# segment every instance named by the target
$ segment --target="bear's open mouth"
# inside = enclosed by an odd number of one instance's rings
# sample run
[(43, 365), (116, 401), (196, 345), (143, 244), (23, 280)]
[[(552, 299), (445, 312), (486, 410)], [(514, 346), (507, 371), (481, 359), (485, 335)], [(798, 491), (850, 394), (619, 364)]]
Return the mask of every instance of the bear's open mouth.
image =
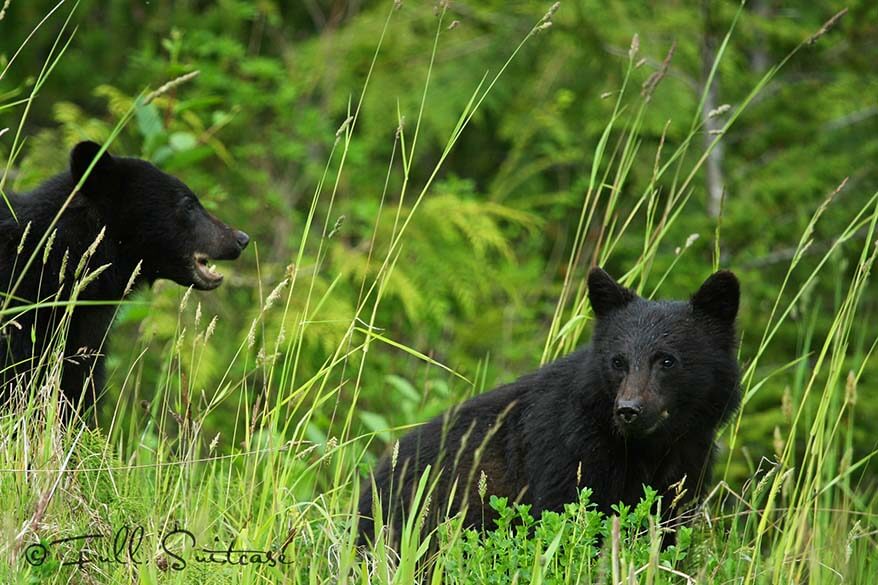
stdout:
[(223, 275), (216, 271), (215, 267), (210, 264), (210, 257), (202, 253), (194, 253), (193, 258), (194, 276), (195, 284), (201, 288), (210, 290), (217, 287), (222, 283)]

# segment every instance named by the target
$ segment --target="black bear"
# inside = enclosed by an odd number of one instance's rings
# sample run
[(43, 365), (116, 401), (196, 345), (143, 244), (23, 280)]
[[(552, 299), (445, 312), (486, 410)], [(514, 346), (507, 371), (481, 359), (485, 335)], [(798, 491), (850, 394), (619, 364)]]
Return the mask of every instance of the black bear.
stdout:
[(588, 294), (596, 319), (591, 344), (542, 367), (538, 371), (468, 401), (412, 431), (400, 440), (397, 453), (385, 457), (361, 487), (359, 532), (361, 543), (374, 538), (372, 480), (380, 498), (383, 523), (390, 531), (389, 542), (397, 542), (416, 487), (428, 464), (431, 468), (428, 486), (433, 489), (424, 527), (430, 527), (446, 513), (464, 510), (466, 526), (494, 527), (495, 511), (480, 502), (478, 483), (484, 472), (487, 493), (530, 505), (536, 518), (545, 510), (560, 511), (565, 503), (577, 501), (579, 487), (592, 488), (592, 501), (602, 513), (610, 513), (613, 503), (638, 503), (645, 483), (663, 495), (664, 517), (673, 499), (678, 509), (700, 498), (711, 471), (715, 432), (739, 406), (740, 398), (735, 322), (739, 303), (739, 283), (731, 271), (719, 271), (708, 278), (689, 301), (650, 301), (619, 285), (604, 271), (595, 267), (588, 275)]
[[(68, 414), (73, 407), (88, 408), (103, 385), (102, 351), (118, 303), (130, 288), (163, 278), (204, 291), (219, 287), (223, 277), (211, 266), (211, 260), (236, 259), (249, 242), (247, 234), (229, 227), (207, 212), (187, 185), (142, 159), (112, 156), (94, 142), (81, 142), (71, 152), (69, 170), (51, 178), (28, 194), (9, 194), (8, 203), (0, 198), (0, 307), (8, 310), (0, 314), (0, 402), (23, 394), (38, 370), (42, 371), (41, 380), (59, 379)], [(69, 302), (78, 278), (107, 265), (104, 269)], [(83, 176), (85, 181), (52, 226), (53, 222)], [(62, 360), (51, 360), (49, 355), (56, 347), (63, 347)], [(37, 250), (36, 245), (51, 227), (46, 245)], [(87, 270), (80, 267), (80, 259), (89, 254)], [(53, 377), (48, 375), (51, 368), (60, 368)]]

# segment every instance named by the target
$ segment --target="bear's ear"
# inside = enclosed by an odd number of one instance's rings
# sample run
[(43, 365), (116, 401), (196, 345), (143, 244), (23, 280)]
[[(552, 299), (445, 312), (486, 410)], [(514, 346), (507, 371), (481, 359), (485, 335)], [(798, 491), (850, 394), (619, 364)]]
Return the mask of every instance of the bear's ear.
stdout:
[(714, 318), (724, 323), (730, 324), (734, 322), (739, 308), (740, 290), (739, 281), (731, 271), (721, 270), (710, 276), (693, 296), (690, 302), (695, 311)]
[[(71, 153), (70, 167), (73, 178), (76, 182), (79, 182), (99, 153), (102, 146), (92, 141), (85, 141), (77, 144), (73, 149)], [(104, 175), (113, 170), (115, 164), (115, 160), (108, 152), (104, 152), (97, 161), (91, 171), (86, 181), (90, 185), (94, 184), (92, 180), (97, 177)]]
[(611, 312), (626, 305), (637, 297), (633, 291), (620, 285), (606, 272), (599, 267), (591, 268), (588, 277), (588, 291), (589, 299), (595, 314), (599, 318), (606, 316)]

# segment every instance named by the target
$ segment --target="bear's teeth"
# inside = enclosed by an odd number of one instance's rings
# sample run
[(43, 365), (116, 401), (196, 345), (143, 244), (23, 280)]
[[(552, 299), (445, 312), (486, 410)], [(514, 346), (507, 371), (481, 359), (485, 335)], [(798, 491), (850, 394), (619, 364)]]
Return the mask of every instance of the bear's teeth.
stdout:
[(216, 270), (216, 266), (210, 263), (210, 258), (205, 254), (198, 253), (194, 254), (195, 270), (204, 280), (218, 282), (223, 278), (221, 273)]

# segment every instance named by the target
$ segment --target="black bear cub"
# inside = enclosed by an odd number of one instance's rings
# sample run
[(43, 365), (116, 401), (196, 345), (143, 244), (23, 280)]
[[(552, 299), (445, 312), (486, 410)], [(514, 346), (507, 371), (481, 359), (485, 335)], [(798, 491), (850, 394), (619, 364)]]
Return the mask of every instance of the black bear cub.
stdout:
[[(78, 405), (83, 410), (92, 404), (103, 383), (102, 353), (107, 332), (116, 310), (115, 303), (123, 299), (127, 288), (166, 279), (201, 290), (212, 290), (221, 284), (222, 276), (211, 267), (211, 260), (236, 259), (250, 241), (246, 233), (232, 229), (206, 211), (192, 191), (179, 180), (141, 159), (103, 155), (95, 142), (81, 142), (72, 150), (69, 170), (50, 179), (28, 194), (7, 194), (10, 206), (0, 198), (0, 306), (23, 309), (0, 317), (0, 401), (5, 403), (27, 391), (33, 372), (60, 366), (60, 387), (66, 398), (65, 412)], [(71, 313), (64, 304), (70, 297), (80, 260), (104, 229), (104, 235), (88, 262), (88, 271), (110, 265), (82, 289)], [(53, 227), (48, 255), (36, 245), (84, 175), (86, 180)], [(67, 332), (61, 362), (53, 361), (47, 355), (57, 341), (60, 329)], [(44, 302), (39, 308), (28, 307), (39, 301)], [(26, 262), (34, 255), (29, 268), (25, 271)]]
[(479, 498), (479, 478), (484, 472), (488, 493), (531, 505), (536, 518), (545, 510), (560, 511), (565, 503), (576, 501), (578, 488), (592, 488), (592, 501), (602, 513), (610, 513), (613, 503), (638, 503), (646, 483), (663, 495), (664, 516), (671, 517), (667, 509), (675, 499), (677, 510), (699, 499), (710, 476), (716, 430), (738, 407), (740, 400), (735, 321), (739, 303), (739, 284), (732, 272), (720, 271), (709, 277), (689, 301), (650, 301), (619, 285), (604, 271), (595, 267), (588, 276), (588, 294), (596, 319), (592, 343), (511, 383), (474, 398), (417, 428), (400, 440), (396, 457), (386, 456), (362, 485), (359, 505), (361, 542), (374, 538), (372, 479), (377, 489), (390, 542), (397, 542), (418, 482), (429, 464), (432, 490), (426, 527), (430, 527), (446, 513), (464, 510), (466, 526), (494, 527), (495, 512)]

